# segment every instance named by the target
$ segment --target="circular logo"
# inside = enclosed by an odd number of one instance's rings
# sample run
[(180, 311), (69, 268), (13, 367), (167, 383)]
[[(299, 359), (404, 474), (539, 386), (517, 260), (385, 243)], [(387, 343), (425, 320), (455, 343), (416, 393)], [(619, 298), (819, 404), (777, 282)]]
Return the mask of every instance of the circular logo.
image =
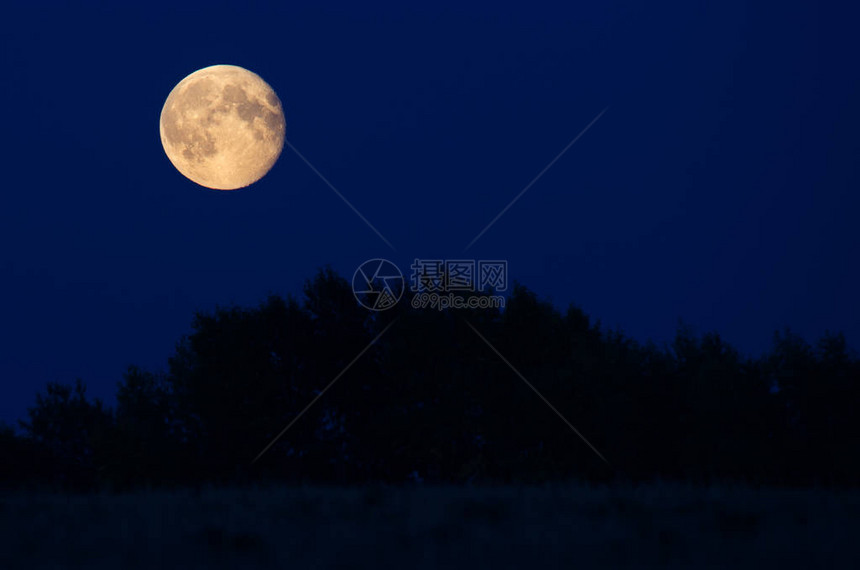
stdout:
[(398, 267), (393, 263), (387, 260), (378, 258), (369, 260), (360, 265), (354, 274), (352, 281), (352, 287), (355, 297), (362, 306), (372, 311), (382, 311), (390, 308), (397, 304), (401, 297), (405, 287), (404, 278)]

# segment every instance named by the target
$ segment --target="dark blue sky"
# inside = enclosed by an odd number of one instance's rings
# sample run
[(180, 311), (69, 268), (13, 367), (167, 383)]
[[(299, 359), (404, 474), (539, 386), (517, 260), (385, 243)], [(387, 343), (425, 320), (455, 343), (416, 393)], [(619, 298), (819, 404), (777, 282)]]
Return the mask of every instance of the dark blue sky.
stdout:
[[(573, 301), (607, 326), (617, 326), (638, 339), (669, 340), (681, 318), (700, 332), (715, 330), (748, 354), (769, 348), (773, 330), (788, 325), (811, 341), (828, 329), (845, 331), (850, 345), (860, 346), (857, 171), (860, 86), (853, 15), (813, 3), (685, 2), (603, 2), (565, 7), (501, 6), (403, 8), (397, 5), (272, 8), (209, 2), (180, 9), (154, 6), (107, 10), (49, 7), (5, 9), (0, 29), (3, 182), (0, 215), (0, 290), (4, 305), (0, 325), (0, 420), (20, 417), (46, 382), (85, 379), (91, 393), (109, 400), (127, 364), (161, 369), (195, 310), (228, 303), (255, 304), (269, 292), (298, 292), (303, 280), (327, 263), (347, 278), (368, 257), (388, 257), (406, 271), (413, 257), (508, 259), (511, 276), (562, 307)], [(284, 106), (288, 138), (397, 248), (393, 252), (288, 148), (266, 178), (244, 190), (223, 193), (198, 187), (175, 171), (161, 148), (158, 127), (160, 108), (174, 84), (196, 69), (220, 62), (244, 66), (260, 75), (277, 90)], [(606, 106), (610, 109), (466, 254), (462, 249)]]

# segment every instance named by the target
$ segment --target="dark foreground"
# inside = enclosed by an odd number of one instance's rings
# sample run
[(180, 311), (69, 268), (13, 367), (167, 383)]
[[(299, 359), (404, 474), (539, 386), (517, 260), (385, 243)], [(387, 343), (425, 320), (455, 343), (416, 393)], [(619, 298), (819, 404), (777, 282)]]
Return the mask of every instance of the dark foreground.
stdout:
[(119, 495), (0, 494), (0, 568), (344, 568), (524, 568), (552, 566), (578, 568), (715, 567), (738, 568), (860, 568), (860, 492), (648, 485), (634, 488), (572, 486), (532, 487), (455, 488), (418, 487), (218, 489), (199, 491), (164, 491)]

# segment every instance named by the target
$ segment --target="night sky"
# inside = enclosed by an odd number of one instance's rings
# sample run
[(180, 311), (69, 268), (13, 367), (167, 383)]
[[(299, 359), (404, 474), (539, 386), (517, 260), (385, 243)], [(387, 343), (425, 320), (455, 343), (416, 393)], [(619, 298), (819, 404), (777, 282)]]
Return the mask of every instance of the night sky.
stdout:
[[(5, 7), (0, 27), (3, 125), (0, 221), (0, 420), (19, 419), (47, 382), (85, 380), (91, 393), (110, 402), (127, 364), (161, 370), (196, 310), (234, 303), (254, 306), (269, 293), (296, 293), (320, 266), (329, 265), (348, 279), (367, 258), (388, 257), (406, 273), (413, 258), (507, 259), (511, 277), (563, 308), (573, 302), (608, 327), (618, 327), (638, 340), (669, 341), (681, 318), (700, 333), (715, 331), (750, 356), (770, 348), (773, 331), (788, 326), (812, 342), (827, 330), (844, 330), (850, 345), (860, 347), (858, 149), (860, 83), (855, 18), (815, 3), (683, 2), (600, 2), (548, 8), (532, 4), (403, 8), (402, 3), (278, 8), (241, 3), (81, 10), (47, 5)], [(391, 250), (288, 146), (269, 175), (244, 190), (226, 192), (205, 189), (184, 178), (169, 162), (160, 144), (158, 120), (166, 95), (184, 76), (218, 62), (239, 65), (258, 74), (276, 90), (284, 106), (287, 138), (395, 247)], [(466, 252), (463, 248), (606, 107), (606, 113)]]

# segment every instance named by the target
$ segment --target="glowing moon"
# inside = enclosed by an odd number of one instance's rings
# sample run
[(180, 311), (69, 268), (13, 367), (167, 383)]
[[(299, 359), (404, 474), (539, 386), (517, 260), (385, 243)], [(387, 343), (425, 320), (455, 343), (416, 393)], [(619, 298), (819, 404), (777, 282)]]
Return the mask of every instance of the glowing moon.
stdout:
[(170, 161), (184, 176), (205, 187), (222, 190), (231, 190), (248, 186), (263, 177), (272, 167), (283, 149), (285, 124), (281, 103), (273, 89), (259, 76), (241, 67), (229, 65), (215, 65), (195, 71), (178, 83), (170, 93), (163, 107), (160, 118), (160, 132), (162, 144)]

